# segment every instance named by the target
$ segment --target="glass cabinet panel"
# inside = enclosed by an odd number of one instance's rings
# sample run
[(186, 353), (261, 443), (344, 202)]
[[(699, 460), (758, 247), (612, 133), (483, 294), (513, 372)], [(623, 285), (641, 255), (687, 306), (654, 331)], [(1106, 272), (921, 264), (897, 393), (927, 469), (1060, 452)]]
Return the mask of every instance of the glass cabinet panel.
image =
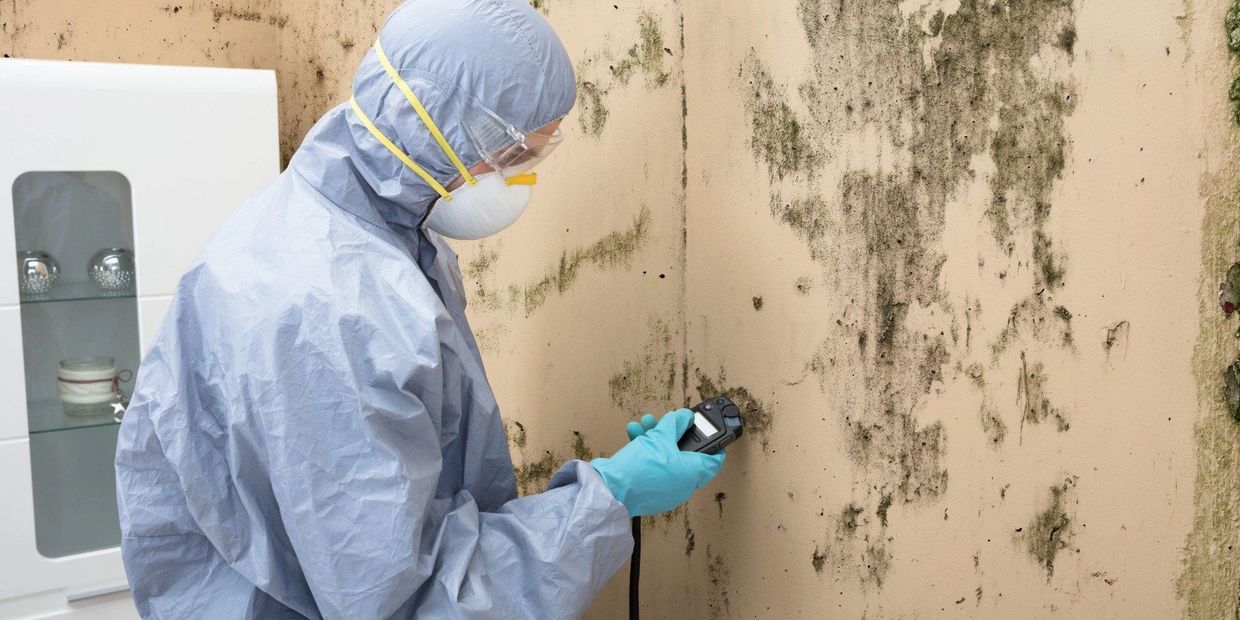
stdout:
[(132, 206), (128, 181), (118, 172), (39, 171), (21, 174), (12, 187), (21, 309), (22, 338), (36, 528), (36, 546), (42, 555), (55, 558), (119, 545), (119, 537), (113, 462), (119, 422), (140, 356), (136, 292)]

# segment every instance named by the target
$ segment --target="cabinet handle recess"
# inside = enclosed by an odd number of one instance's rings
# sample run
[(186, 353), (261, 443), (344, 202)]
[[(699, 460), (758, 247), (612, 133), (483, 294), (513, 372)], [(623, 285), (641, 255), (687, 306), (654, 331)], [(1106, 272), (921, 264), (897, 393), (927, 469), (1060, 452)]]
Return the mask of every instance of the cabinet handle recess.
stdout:
[(66, 593), (67, 602), (72, 603), (108, 595), (129, 590), (129, 584), (125, 581), (111, 583), (93, 586), (72, 591)]

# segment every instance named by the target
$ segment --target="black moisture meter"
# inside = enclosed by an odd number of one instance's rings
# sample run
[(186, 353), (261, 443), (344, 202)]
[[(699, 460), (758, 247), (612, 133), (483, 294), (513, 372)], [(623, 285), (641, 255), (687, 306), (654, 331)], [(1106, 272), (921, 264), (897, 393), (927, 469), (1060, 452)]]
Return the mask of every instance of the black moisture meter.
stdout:
[[(682, 451), (715, 454), (738, 439), (743, 434), (743, 425), (739, 408), (726, 396), (716, 396), (700, 403), (690, 409), (694, 414), (693, 422), (678, 442), (678, 446)], [(630, 568), (629, 614), (630, 620), (639, 620), (639, 594), (641, 537), (640, 532), (640, 517), (633, 517), (632, 522), (632, 533), (634, 544)]]
[(715, 454), (733, 442), (742, 435), (743, 429), (739, 408), (727, 397), (719, 396), (706, 400), (690, 409), (694, 412), (694, 423), (679, 440), (678, 446), (682, 451), (697, 452), (708, 454)]

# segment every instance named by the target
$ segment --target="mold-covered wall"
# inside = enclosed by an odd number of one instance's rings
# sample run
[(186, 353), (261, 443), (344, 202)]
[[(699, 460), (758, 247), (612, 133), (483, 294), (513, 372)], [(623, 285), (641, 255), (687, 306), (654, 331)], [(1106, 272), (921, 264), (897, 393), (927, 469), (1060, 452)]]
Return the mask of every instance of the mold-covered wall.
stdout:
[[(521, 492), (537, 493), (563, 461), (615, 451), (627, 420), (725, 392), (747, 411), (747, 434), (731, 451), (725, 473), (684, 508), (646, 521), (642, 599), (649, 617), (901, 617), (910, 616), (1233, 617), (1240, 590), (1240, 427), (1227, 416), (1222, 375), (1240, 348), (1216, 301), (1218, 284), (1240, 251), (1238, 142), (1228, 90), (1240, 64), (1228, 55), (1224, 0), (799, 0), (724, 2), (532, 0), (559, 31), (578, 66), (578, 105), (564, 125), (569, 141), (542, 169), (535, 203), (515, 227), (483, 242), (458, 244), (474, 327), (506, 419)], [(77, 2), (0, 0), (0, 53), (22, 57), (275, 68), (279, 77), (282, 151), (286, 159), (320, 113), (347, 98), (351, 74), (395, 0), (370, 0), (344, 5), (295, 0)], [(624, 617), (624, 573), (610, 583), (589, 617)]]
[(693, 397), (727, 388), (760, 405), (760, 432), (733, 449), (724, 475), (687, 513), (696, 541), (688, 582), (692, 609), (712, 617), (1068, 616), (1073, 617), (1233, 617), (1236, 606), (1236, 426), (1220, 407), (1224, 366), (1235, 358), (1236, 344), (1217, 307), (1217, 282), (1235, 257), (1237, 235), (1232, 143), (1223, 2), (1025, 0), (793, 1), (686, 5), (688, 138), (688, 357)]

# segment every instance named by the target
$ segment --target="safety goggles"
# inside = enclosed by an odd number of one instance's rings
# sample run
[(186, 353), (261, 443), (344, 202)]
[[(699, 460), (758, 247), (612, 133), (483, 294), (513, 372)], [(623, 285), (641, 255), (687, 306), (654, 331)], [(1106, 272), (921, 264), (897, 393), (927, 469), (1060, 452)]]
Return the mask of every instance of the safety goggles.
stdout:
[[(486, 164), (503, 175), (509, 184), (532, 185), (535, 179), (529, 171), (549, 156), (564, 138), (558, 128), (550, 134), (521, 131), (485, 106), (465, 95), (458, 110), (467, 136)], [(374, 46), (377, 58), (390, 78), (403, 94), (441, 149), (448, 157), (466, 184), (474, 185), (478, 181), (459, 158), (412, 89), (391, 64), (378, 39)], [(450, 201), (452, 197), (448, 190), (380, 131), (360, 107), (355, 98), (351, 98), (350, 103), (355, 114), (372, 135), (386, 148), (439, 194), (443, 200)]]
[(467, 100), (460, 113), (467, 133), (474, 147), (488, 165), (506, 177), (512, 177), (530, 171), (549, 156), (563, 140), (563, 135), (558, 126), (552, 133), (524, 132), (505, 121), (492, 111), (472, 100)]

